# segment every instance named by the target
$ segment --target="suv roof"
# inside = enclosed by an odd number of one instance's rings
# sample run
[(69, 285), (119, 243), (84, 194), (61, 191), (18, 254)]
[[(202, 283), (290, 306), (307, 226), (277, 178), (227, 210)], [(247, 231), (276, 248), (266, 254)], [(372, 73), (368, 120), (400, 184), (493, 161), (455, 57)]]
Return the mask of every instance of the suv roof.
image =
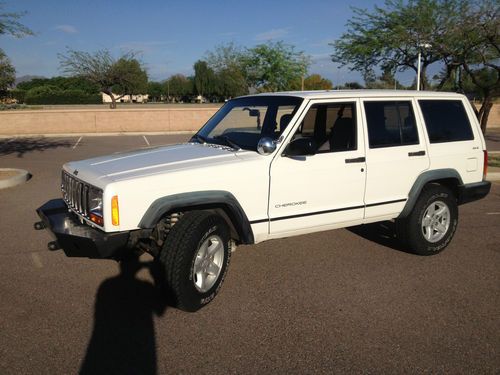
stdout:
[(309, 91), (291, 91), (271, 93), (262, 93), (257, 95), (294, 96), (310, 99), (322, 99), (347, 97), (389, 97), (387, 96), (396, 97), (432, 97), (463, 98), (462, 94), (447, 92), (418, 91), (412, 90), (379, 90), (364, 89), (360, 90), (331, 90)]

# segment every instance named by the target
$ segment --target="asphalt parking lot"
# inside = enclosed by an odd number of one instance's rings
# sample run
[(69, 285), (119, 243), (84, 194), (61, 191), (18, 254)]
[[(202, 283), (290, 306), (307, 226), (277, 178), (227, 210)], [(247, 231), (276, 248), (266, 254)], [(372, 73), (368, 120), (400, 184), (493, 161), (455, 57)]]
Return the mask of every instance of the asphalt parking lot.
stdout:
[[(34, 210), (50, 198), (59, 197), (60, 169), (63, 162), (131, 149), (185, 141), (190, 135), (165, 135), (0, 139), (0, 167), (28, 169), (34, 176), (26, 184), (0, 191), (0, 374), (66, 374), (103, 372), (121, 374), (219, 373), (224, 374), (396, 373), (499, 374), (500, 367), (500, 183), (495, 183), (488, 198), (461, 207), (459, 228), (451, 245), (441, 254), (431, 257), (420, 257), (399, 251), (388, 223), (337, 230), (239, 247), (233, 255), (226, 283), (215, 301), (197, 313), (187, 313), (165, 306), (151, 275), (150, 258), (142, 256), (143, 267), (134, 280), (121, 278), (119, 265), (115, 261), (68, 258), (60, 251), (47, 251), (48, 232), (32, 230), (37, 217)], [(500, 151), (500, 138), (495, 135), (487, 141), (490, 151)]]

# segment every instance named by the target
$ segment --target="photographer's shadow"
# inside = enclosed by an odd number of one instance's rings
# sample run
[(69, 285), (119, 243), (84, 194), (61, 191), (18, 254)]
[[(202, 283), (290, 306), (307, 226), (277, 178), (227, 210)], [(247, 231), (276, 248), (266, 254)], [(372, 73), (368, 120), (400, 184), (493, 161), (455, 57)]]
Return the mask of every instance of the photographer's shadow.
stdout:
[(143, 267), (148, 267), (157, 285), (161, 280), (161, 275), (157, 268), (157, 264), (152, 262), (142, 263), (136, 258), (120, 262), (120, 274), (104, 281), (99, 288), (96, 296), (93, 332), (79, 374), (157, 374), (157, 366), (156, 346), (153, 315), (162, 316), (166, 309), (166, 301), (160, 288), (147, 281), (137, 279), (136, 274)]

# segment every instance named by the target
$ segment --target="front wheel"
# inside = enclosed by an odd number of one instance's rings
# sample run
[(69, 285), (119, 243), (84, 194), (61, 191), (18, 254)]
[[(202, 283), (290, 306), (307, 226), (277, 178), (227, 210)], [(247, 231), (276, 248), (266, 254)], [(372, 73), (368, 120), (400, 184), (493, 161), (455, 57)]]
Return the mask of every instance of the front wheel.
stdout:
[(160, 259), (165, 271), (165, 281), (170, 302), (175, 306), (186, 311), (197, 311), (214, 299), (220, 289), (225, 278), (230, 258), (229, 244), (230, 238), (228, 226), (221, 216), (203, 211), (193, 211), (184, 214), (177, 224), (172, 228), (168, 235), (164, 246), (160, 254)]
[(420, 255), (433, 255), (438, 253), (444, 249), (450, 242), (456, 230), (458, 219), (458, 211), (456, 199), (450, 189), (440, 185), (427, 185), (423, 190), (412, 211), (408, 217), (397, 221), (399, 239), (413, 252)]

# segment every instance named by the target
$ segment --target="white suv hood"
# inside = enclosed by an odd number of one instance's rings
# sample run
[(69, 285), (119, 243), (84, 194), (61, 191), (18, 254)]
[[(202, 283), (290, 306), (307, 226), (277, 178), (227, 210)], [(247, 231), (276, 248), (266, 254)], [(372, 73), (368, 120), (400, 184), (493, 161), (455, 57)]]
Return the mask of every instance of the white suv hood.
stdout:
[(212, 145), (190, 144), (184, 144), (154, 148), (130, 152), (110, 155), (68, 163), (64, 167), (67, 171), (72, 172), (78, 170), (78, 177), (82, 178), (97, 179), (109, 178), (114, 181), (179, 170), (204, 167), (212, 165), (237, 161), (238, 159), (233, 151), (224, 147), (219, 147)]

